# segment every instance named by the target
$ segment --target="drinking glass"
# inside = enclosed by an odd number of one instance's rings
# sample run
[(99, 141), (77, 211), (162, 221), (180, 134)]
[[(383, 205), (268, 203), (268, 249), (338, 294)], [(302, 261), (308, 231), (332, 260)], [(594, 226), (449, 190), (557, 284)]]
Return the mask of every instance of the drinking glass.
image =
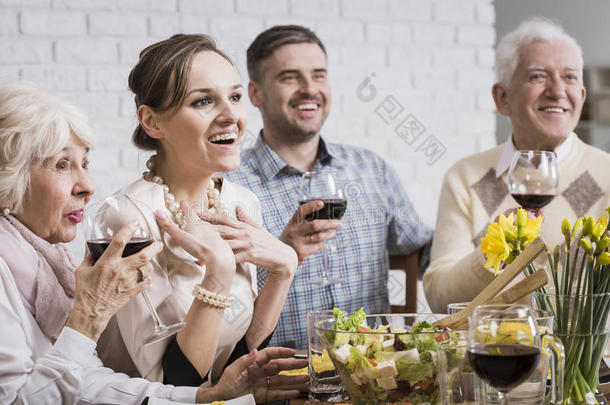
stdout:
[[(509, 401), (513, 401), (523, 404), (540, 404), (544, 403), (559, 404), (563, 401), (563, 377), (564, 356), (557, 357), (554, 352), (543, 348), (538, 366), (526, 380), (508, 393)], [(498, 404), (498, 391), (485, 382), (475, 377), (475, 385), (480, 404)], [(548, 334), (553, 335), (553, 325), (554, 317), (551, 312), (536, 310), (532, 311), (540, 335)], [(471, 302), (449, 303), (447, 309), (447, 314), (453, 314), (467, 307)], [(549, 374), (551, 384), (547, 394), (547, 382)]]
[(319, 331), (315, 329), (316, 324), (322, 321), (334, 318), (332, 310), (320, 310), (307, 312), (308, 363), (308, 373), (310, 378), (309, 393), (308, 399), (310, 403), (317, 402), (344, 402), (347, 398), (347, 394), (339, 376), (325, 348)]
[[(310, 171), (303, 174), (301, 180), (299, 191), (299, 204), (304, 204), (311, 201), (317, 200), (321, 200), (324, 204), (321, 209), (310, 214), (305, 217), (305, 221), (337, 219), (341, 219), (345, 212), (347, 204), (342, 187), (338, 183), (335, 173), (331, 171), (318, 172)], [(325, 244), (323, 259), (323, 268), (322, 277), (312, 281), (312, 284), (323, 286), (334, 284), (340, 284), (340, 280), (336, 278), (331, 278), (329, 274), (330, 260), (330, 254), (337, 250), (335, 240), (327, 240)]]
[(443, 405), (469, 405), (475, 403), (474, 377), (473, 372), (467, 357), (467, 333), (461, 331), (453, 332), (453, 338), (443, 341), (437, 343), (437, 354), (440, 391), (440, 403)]
[[(122, 258), (138, 252), (153, 242), (150, 229), (144, 216), (134, 203), (127, 195), (117, 194), (106, 198), (91, 205), (85, 210), (83, 223), (84, 233), (88, 249), (95, 261), (100, 257), (109, 245), (112, 239), (120, 229), (135, 219), (139, 224), (138, 228), (124, 248)], [(157, 342), (173, 335), (185, 326), (185, 322), (179, 322), (169, 326), (164, 325), (157, 313), (153, 305), (147, 290), (143, 290), (142, 295), (150, 311), (154, 324), (154, 332), (140, 342), (143, 346)]]
[(498, 398), (501, 405), (508, 405), (507, 393), (528, 378), (538, 365), (540, 358), (540, 337), (534, 316), (528, 307), (521, 305), (483, 305), (475, 308), (471, 316), (468, 334), (468, 345), (467, 356), (473, 370), (477, 376), (498, 390)]
[(536, 211), (550, 203), (558, 192), (558, 168), (556, 155), (554, 152), (544, 151), (522, 150), (524, 151), (516, 151), (511, 162), (508, 177), (508, 188), (510, 193), (517, 203), (527, 210)]

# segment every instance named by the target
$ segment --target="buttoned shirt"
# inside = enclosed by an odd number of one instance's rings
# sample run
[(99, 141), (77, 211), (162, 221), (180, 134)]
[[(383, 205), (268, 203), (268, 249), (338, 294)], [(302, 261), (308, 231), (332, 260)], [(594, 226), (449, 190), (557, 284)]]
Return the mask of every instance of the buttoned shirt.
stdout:
[[(363, 307), (367, 313), (380, 313), (389, 311), (388, 287), (388, 268), (389, 254), (410, 254), (427, 245), (431, 239), (432, 231), (424, 225), (404, 191), (396, 173), (385, 161), (372, 152), (358, 147), (326, 143), (320, 138), (317, 156), (312, 171), (334, 171), (338, 181), (343, 187), (347, 203), (347, 208), (336, 237), (337, 250), (329, 252), (329, 267), (330, 277), (341, 279), (341, 284), (322, 287), (311, 283), (322, 276), (324, 252), (319, 252), (309, 255), (298, 268), (270, 344), (299, 348), (307, 348), (306, 315), (308, 311), (337, 307), (350, 314)], [(299, 205), (299, 186), (303, 172), (289, 165), (266, 144), (261, 133), (253, 147), (242, 152), (242, 165), (237, 171), (225, 174), (227, 178), (250, 189), (260, 199), (264, 225), (274, 236), (279, 237)], [(259, 286), (263, 284), (268, 276), (268, 271), (258, 268), (257, 275)]]
[[(512, 161), (514, 154), (517, 150), (511, 135), (504, 145), (500, 158), (496, 167), (496, 177), (501, 177), (507, 169), (508, 170)], [(556, 147), (554, 151), (556, 155), (558, 164), (570, 153), (576, 134), (572, 132)]]

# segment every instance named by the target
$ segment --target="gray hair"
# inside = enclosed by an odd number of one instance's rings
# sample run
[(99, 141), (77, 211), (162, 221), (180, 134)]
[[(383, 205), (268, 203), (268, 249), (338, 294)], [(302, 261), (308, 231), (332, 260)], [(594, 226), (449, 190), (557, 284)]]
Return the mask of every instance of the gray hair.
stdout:
[(520, 24), (517, 29), (505, 35), (500, 41), (497, 47), (495, 57), (495, 67), (498, 82), (506, 86), (509, 85), (518, 63), (518, 52), (522, 47), (535, 42), (561, 43), (567, 45), (573, 49), (578, 59), (578, 64), (577, 68), (582, 72), (584, 63), (582, 49), (576, 40), (571, 36), (558, 24), (552, 21), (542, 17), (536, 17), (525, 21)]
[(0, 87), (0, 205), (15, 210), (20, 209), (29, 184), (31, 169), (39, 167), (48, 159), (60, 153), (67, 146), (72, 132), (89, 148), (93, 143), (93, 135), (86, 116), (75, 107), (31, 85), (21, 84)]

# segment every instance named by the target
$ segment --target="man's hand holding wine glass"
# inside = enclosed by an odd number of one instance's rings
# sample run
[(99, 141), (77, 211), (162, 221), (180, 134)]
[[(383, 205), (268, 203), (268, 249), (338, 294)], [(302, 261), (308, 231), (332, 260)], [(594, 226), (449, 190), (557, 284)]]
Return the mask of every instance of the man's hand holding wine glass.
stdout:
[(302, 263), (309, 255), (324, 249), (326, 241), (336, 237), (336, 230), (341, 227), (341, 221), (334, 219), (318, 219), (311, 221), (305, 221), (305, 218), (323, 208), (324, 204), (321, 200), (313, 200), (300, 205), (295, 212), (283, 231), (279, 238), (283, 242), (289, 245), (296, 251), (299, 263)]
[[(304, 207), (311, 203), (316, 205), (308, 207), (315, 210), (308, 213), (303, 210), (305, 222), (309, 222), (323, 220), (340, 220), (343, 216), (347, 208), (347, 204), (339, 176), (333, 171), (309, 171), (302, 174), (299, 190), (299, 204)], [(336, 251), (337, 247), (334, 238), (327, 239), (322, 244), (324, 250), (322, 272), (321, 277), (311, 281), (314, 285), (326, 286), (334, 284), (340, 284), (342, 281), (337, 278), (331, 278), (329, 274), (330, 268), (330, 252)], [(311, 243), (316, 242), (316, 233), (312, 233), (307, 237)]]

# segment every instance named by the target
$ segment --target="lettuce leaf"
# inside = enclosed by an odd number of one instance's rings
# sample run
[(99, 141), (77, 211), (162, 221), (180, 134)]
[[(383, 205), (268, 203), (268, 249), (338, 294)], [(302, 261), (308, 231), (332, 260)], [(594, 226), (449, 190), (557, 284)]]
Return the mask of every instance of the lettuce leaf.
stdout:
[(343, 311), (337, 308), (333, 308), (333, 314), (336, 319), (336, 323), (332, 330), (353, 332), (357, 331), (358, 326), (360, 326), (366, 318), (366, 314), (362, 307), (357, 311), (350, 317), (346, 321)]
[(344, 330), (348, 331), (352, 331), (352, 332), (357, 330), (358, 326), (360, 326), (366, 318), (366, 314), (363, 309), (364, 308), (360, 308), (359, 310), (355, 312), (352, 316), (345, 321), (344, 326)]
[(343, 327), (345, 320), (345, 316), (343, 312), (338, 308), (333, 308), (333, 314), (336, 320), (336, 323), (332, 330), (346, 330)]
[(417, 333), (421, 332), (425, 329), (429, 329), (430, 331), (434, 331), (435, 329), (431, 324), (425, 321), (419, 321), (415, 323), (414, 323), (410, 330), (408, 331), (411, 333)]
[(400, 379), (408, 381), (411, 386), (414, 386), (416, 383), (434, 375), (434, 367), (432, 363), (417, 362), (411, 361), (396, 361), (396, 365), (398, 373)]

